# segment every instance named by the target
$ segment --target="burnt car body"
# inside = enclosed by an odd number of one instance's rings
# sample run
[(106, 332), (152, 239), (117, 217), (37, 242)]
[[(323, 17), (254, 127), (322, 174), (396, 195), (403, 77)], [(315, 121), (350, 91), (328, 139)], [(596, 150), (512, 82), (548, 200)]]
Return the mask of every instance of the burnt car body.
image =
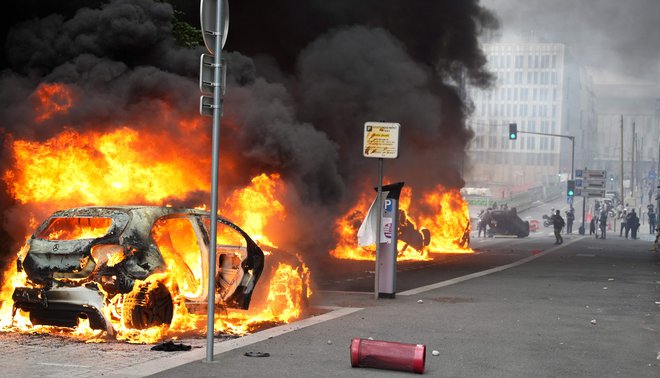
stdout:
[(497, 235), (516, 236), (520, 238), (529, 236), (530, 229), (529, 228), (529, 221), (524, 221), (518, 216), (515, 208), (509, 209), (491, 210), (484, 215), (484, 219), (487, 223), (488, 227), (488, 236), (491, 237)]
[[(104, 308), (110, 298), (122, 298), (120, 319), (130, 328), (143, 328), (172, 322), (173, 298), (183, 296), (187, 308), (205, 308), (208, 296), (210, 213), (203, 210), (148, 206), (115, 206), (110, 207), (86, 207), (57, 211), (41, 224), (29, 240), (27, 252), (18, 258), (18, 269), (25, 271), (27, 278), (26, 286), (16, 287), (13, 294), (14, 308), (29, 312), (31, 323), (75, 328), (79, 318), (89, 319), (91, 328), (115, 332)], [(216, 285), (215, 302), (225, 308), (247, 309), (257, 282), (264, 268), (264, 252), (241, 228), (219, 215), (217, 224)], [(172, 270), (176, 268), (176, 293), (172, 293), (158, 278)]]
[(429, 230), (425, 228), (417, 229), (413, 221), (409, 218), (404, 210), (399, 209), (398, 212), (397, 238), (405, 243), (399, 254), (406, 250), (409, 246), (417, 251), (421, 251), (430, 244), (431, 234)]

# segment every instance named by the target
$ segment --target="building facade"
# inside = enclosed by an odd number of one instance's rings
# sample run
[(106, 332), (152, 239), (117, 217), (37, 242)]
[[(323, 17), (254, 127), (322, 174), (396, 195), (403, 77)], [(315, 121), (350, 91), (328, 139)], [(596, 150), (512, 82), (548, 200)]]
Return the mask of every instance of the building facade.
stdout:
[[(468, 122), (476, 134), (468, 150), (469, 163), (466, 178), (467, 185), (478, 187), (487, 186), (503, 192), (524, 190), (530, 187), (552, 183), (570, 176), (571, 166), (580, 167), (584, 161), (583, 134), (596, 127), (593, 95), (586, 72), (568, 59), (569, 55), (565, 45), (554, 43), (487, 43), (482, 46), (487, 57), (489, 70), (495, 74), (497, 79), (494, 87), (484, 90), (470, 87), (469, 94), (474, 106), (474, 110)], [(515, 123), (519, 132), (516, 140), (509, 140), (508, 132), (510, 123)], [(575, 137), (575, 156), (570, 138), (537, 134), (555, 134)]]

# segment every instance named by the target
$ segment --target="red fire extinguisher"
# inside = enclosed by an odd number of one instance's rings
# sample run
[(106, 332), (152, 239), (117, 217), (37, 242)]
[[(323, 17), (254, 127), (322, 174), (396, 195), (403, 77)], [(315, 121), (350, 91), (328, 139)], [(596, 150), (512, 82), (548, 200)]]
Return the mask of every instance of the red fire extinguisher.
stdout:
[(421, 344), (410, 344), (377, 340), (373, 340), (354, 338), (351, 343), (350, 349), (351, 363), (352, 367), (364, 367), (406, 371), (422, 374), (424, 373), (425, 365), (426, 346)]

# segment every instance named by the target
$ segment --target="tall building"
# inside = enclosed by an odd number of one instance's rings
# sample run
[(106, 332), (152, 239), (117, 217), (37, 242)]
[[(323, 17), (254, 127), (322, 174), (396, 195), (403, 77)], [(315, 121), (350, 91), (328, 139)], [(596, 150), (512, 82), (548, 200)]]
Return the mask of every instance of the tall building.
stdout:
[[(495, 188), (504, 192), (516, 191), (557, 181), (570, 175), (572, 162), (577, 169), (584, 160), (584, 150), (580, 148), (585, 131), (595, 127), (595, 116), (593, 96), (586, 73), (568, 59), (569, 55), (565, 45), (556, 43), (485, 43), (483, 48), (488, 60), (488, 69), (496, 75), (497, 81), (493, 88), (487, 89), (470, 88), (469, 93), (474, 105), (474, 111), (468, 121), (476, 135), (468, 150), (469, 164), (465, 174), (468, 186)], [(515, 123), (519, 132), (516, 140), (509, 140), (508, 132), (510, 123)], [(572, 155), (573, 147), (569, 138), (537, 134), (569, 135), (575, 137), (575, 159)]]

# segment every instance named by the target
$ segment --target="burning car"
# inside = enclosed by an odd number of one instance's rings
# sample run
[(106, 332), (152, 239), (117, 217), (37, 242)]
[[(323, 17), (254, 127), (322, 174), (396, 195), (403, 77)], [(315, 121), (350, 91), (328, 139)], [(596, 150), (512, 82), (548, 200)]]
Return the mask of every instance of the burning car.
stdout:
[[(138, 329), (170, 324), (176, 304), (183, 304), (189, 312), (205, 313), (208, 294), (209, 256), (211, 216), (208, 211), (149, 206), (115, 206), (111, 207), (85, 207), (57, 211), (39, 226), (28, 242), (28, 251), (18, 258), (18, 270), (26, 273), (27, 278), (24, 286), (15, 287), (12, 297), (15, 313), (18, 309), (28, 312), (32, 324), (68, 327), (76, 327), (80, 318), (88, 319), (90, 327), (114, 333), (113, 325), (119, 322), (127, 328)], [(218, 217), (216, 254), (215, 301), (220, 307), (242, 310), (248, 309), (258, 281), (268, 261), (277, 259), (271, 252), (266, 260), (263, 250), (239, 227), (223, 217)], [(286, 256), (288, 262), (303, 264), (297, 257)]]

